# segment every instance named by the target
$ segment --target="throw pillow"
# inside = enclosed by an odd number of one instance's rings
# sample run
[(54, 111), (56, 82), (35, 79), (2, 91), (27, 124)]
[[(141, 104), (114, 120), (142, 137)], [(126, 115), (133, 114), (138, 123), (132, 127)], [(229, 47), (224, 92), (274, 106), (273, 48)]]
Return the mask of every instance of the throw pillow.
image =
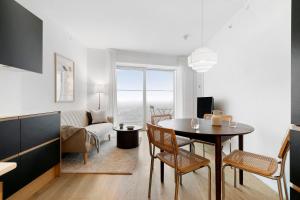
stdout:
[(88, 111), (87, 114), (88, 121), (88, 125), (91, 125), (92, 123), (92, 116), (90, 111)]
[(107, 118), (106, 113), (107, 112), (99, 110), (95, 111), (92, 110), (91, 112), (92, 120), (92, 124), (107, 122)]

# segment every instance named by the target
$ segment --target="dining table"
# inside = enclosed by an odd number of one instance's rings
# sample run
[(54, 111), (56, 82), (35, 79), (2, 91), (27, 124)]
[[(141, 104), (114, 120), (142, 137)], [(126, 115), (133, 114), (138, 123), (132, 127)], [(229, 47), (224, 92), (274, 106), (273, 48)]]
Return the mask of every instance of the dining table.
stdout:
[[(157, 124), (164, 128), (169, 128), (174, 130), (176, 135), (189, 138), (198, 140), (208, 144), (214, 145), (215, 149), (215, 186), (215, 192), (216, 200), (221, 200), (222, 168), (222, 148), (224, 143), (232, 138), (236, 136), (238, 137), (238, 149), (243, 151), (244, 141), (244, 135), (251, 133), (255, 130), (252, 126), (242, 123), (235, 122), (233, 127), (229, 122), (223, 122), (220, 126), (216, 126), (211, 124), (211, 120), (199, 119), (199, 128), (194, 129), (191, 124), (192, 119), (188, 118), (184, 118), (182, 119), (173, 119), (161, 121)], [(164, 183), (164, 164), (165, 163), (161, 162), (161, 182)], [(243, 186), (243, 171), (239, 169), (239, 184)]]

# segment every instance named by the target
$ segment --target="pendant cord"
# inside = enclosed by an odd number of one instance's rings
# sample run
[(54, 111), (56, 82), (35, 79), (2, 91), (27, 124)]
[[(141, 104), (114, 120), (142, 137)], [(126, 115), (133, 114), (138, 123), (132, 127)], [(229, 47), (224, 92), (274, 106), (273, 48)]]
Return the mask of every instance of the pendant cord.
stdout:
[(201, 0), (201, 45), (203, 48), (204, 42), (204, 0)]

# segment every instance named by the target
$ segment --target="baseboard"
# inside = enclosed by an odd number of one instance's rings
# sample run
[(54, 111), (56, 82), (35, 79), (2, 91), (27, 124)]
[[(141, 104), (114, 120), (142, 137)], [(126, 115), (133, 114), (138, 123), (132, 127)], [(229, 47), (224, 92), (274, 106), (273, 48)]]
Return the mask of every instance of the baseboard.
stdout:
[(33, 195), (35, 193), (41, 189), (41, 188), (47, 184), (52, 180), (57, 177), (60, 176), (60, 164), (57, 164), (57, 165), (53, 167), (43, 174), (31, 182), (8, 198), (8, 200), (17, 200), (21, 199), (23, 200), (30, 199)]

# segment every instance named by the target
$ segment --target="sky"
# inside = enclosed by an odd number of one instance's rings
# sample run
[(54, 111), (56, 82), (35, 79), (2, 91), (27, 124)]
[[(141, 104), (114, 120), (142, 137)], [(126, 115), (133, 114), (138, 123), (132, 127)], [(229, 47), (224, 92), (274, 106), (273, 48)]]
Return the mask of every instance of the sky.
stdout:
[[(173, 91), (174, 83), (174, 71), (149, 70), (147, 70), (146, 73), (146, 90), (164, 90)], [(117, 89), (120, 90), (143, 90), (143, 71), (141, 70), (130, 70), (118, 69), (117, 72)]]

